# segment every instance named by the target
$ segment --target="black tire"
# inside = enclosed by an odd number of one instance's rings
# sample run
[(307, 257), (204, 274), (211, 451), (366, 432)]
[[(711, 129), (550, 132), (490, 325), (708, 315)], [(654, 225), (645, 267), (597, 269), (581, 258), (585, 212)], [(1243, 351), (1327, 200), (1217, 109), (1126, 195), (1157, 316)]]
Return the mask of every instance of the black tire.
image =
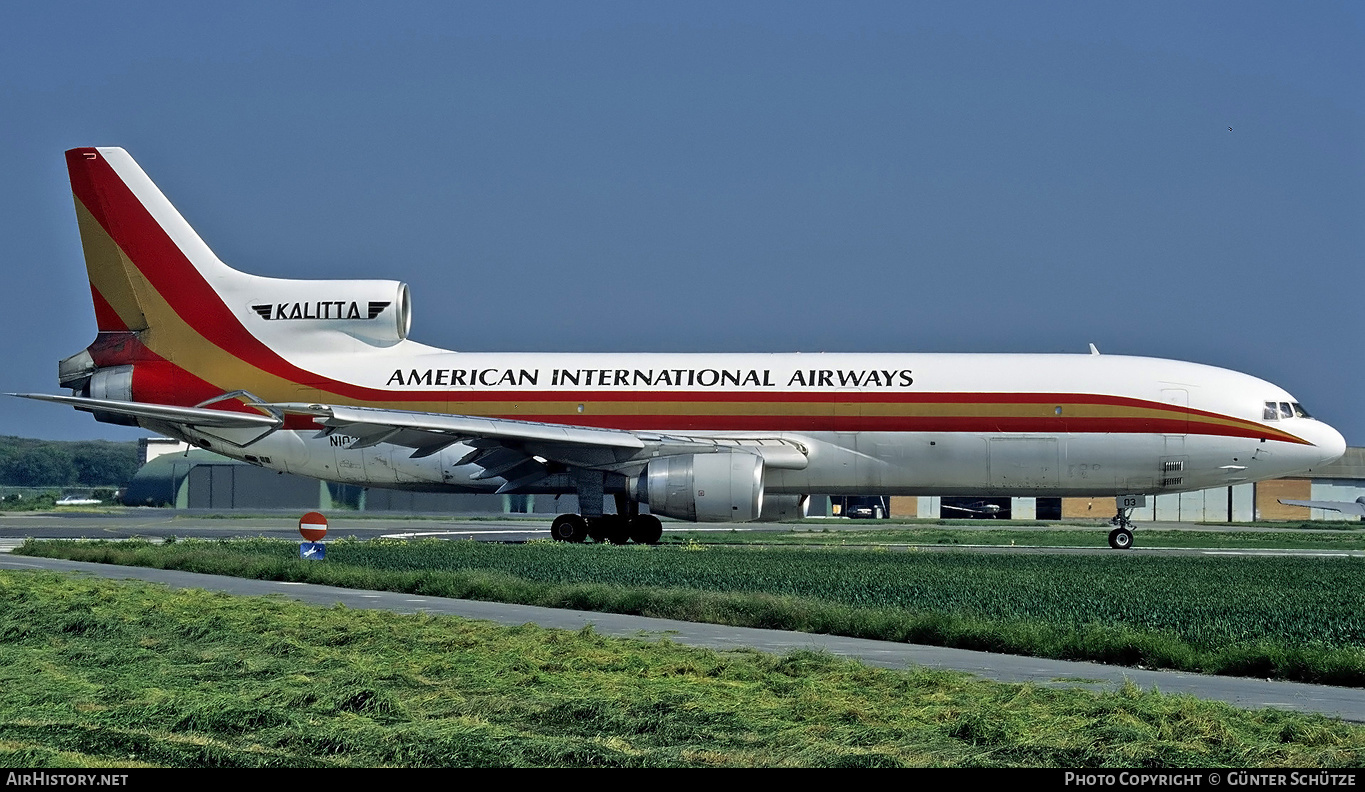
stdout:
[(586, 539), (588, 532), (587, 520), (576, 514), (565, 514), (557, 516), (552, 523), (551, 530), (552, 538), (558, 541), (581, 543)]
[(1132, 532), (1128, 528), (1120, 527), (1111, 531), (1108, 538), (1111, 548), (1122, 550), (1131, 549), (1134, 541)]
[(630, 521), (626, 517), (618, 515), (614, 515), (603, 519), (606, 520), (606, 540), (612, 544), (617, 545), (624, 545), (630, 540)]
[(658, 543), (661, 537), (663, 528), (660, 520), (652, 514), (644, 514), (636, 517), (630, 521), (630, 537), (635, 543), (653, 545)]
[(617, 544), (625, 544), (629, 538), (629, 524), (627, 518), (613, 514), (590, 518), (587, 521), (587, 534), (594, 542)]

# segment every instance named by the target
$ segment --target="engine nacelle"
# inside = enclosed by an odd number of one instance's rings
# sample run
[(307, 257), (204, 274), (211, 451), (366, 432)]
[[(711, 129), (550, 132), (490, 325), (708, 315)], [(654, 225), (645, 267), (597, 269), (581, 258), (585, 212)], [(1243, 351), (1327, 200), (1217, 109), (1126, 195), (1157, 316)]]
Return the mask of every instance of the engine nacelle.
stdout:
[(411, 325), (411, 305), (408, 285), (397, 281), (365, 280), (308, 281), (252, 277), (248, 280), (221, 285), (223, 296), (251, 332), (264, 340), (289, 344), (304, 338), (339, 332), (367, 343), (388, 346), (406, 339)]
[(133, 401), (133, 365), (120, 365), (96, 369), (90, 377), (88, 389), (83, 395), (98, 399), (125, 401)]
[(740, 452), (722, 453), (670, 456), (651, 460), (637, 484), (639, 499), (649, 504), (650, 513), (699, 522), (745, 522), (754, 520), (762, 513), (764, 460), (757, 455)]
[[(105, 368), (95, 369), (85, 380), (85, 386), (78, 395), (100, 399), (127, 401), (133, 401), (133, 365), (120, 365)], [(107, 412), (91, 411), (96, 420), (105, 423), (134, 426), (138, 425), (136, 419), (130, 416)]]

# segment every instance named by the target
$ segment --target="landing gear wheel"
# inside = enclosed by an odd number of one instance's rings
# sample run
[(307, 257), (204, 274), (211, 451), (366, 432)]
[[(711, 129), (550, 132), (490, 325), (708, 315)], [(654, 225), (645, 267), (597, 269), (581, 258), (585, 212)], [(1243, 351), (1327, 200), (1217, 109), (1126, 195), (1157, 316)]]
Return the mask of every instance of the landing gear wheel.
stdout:
[(1118, 526), (1111, 531), (1108, 538), (1111, 548), (1122, 550), (1131, 549), (1133, 545), (1133, 536), (1130, 517), (1134, 507), (1120, 507), (1115, 517), (1111, 519), (1110, 524)]
[(611, 544), (618, 545), (624, 545), (630, 540), (630, 525), (628, 519), (623, 516), (617, 515), (608, 520), (606, 534), (606, 538)]
[(588, 528), (587, 521), (578, 514), (564, 514), (555, 518), (551, 526), (551, 536), (557, 541), (580, 543), (584, 541), (588, 534)]
[(630, 537), (636, 544), (657, 544), (661, 537), (663, 528), (661, 522), (656, 516), (649, 514), (635, 516), (630, 522), (629, 529)]
[(595, 542), (609, 542), (616, 545), (625, 544), (630, 538), (628, 521), (625, 517), (617, 515), (603, 515), (603, 516), (588, 519), (588, 533)]

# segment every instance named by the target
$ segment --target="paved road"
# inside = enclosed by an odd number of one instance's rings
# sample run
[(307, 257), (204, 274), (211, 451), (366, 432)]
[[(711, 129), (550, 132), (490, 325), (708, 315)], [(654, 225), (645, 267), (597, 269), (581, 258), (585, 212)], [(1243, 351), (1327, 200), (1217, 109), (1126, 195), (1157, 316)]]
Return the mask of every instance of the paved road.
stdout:
[(805, 648), (821, 650), (881, 667), (904, 668), (914, 665), (968, 672), (984, 678), (1005, 682), (1026, 682), (1047, 686), (1078, 686), (1101, 690), (1114, 690), (1128, 680), (1144, 688), (1226, 702), (1244, 708), (1270, 707), (1319, 713), (1365, 724), (1365, 690), (1252, 679), (1145, 670), (793, 632), (729, 627), (641, 617), (417, 596), (409, 594), (345, 589), (307, 584), (264, 581), (172, 571), (4, 555), (0, 557), (0, 569), (19, 570), (41, 569), (77, 572), (109, 578), (146, 580), (183, 588), (200, 588), (240, 595), (278, 595), (326, 607), (339, 602), (354, 608), (447, 614), (517, 626), (530, 622), (549, 628), (578, 629), (590, 623), (602, 634), (641, 638), (667, 636), (678, 643), (721, 650), (749, 647), (775, 654)]

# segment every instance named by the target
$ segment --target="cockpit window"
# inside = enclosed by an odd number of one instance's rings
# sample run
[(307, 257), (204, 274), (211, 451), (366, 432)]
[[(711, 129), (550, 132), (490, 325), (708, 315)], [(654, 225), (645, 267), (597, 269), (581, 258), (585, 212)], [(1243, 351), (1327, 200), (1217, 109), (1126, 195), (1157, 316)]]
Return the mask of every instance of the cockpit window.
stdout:
[(1308, 418), (1312, 417), (1300, 403), (1278, 402), (1264, 402), (1263, 420), (1270, 421), (1293, 418)]

